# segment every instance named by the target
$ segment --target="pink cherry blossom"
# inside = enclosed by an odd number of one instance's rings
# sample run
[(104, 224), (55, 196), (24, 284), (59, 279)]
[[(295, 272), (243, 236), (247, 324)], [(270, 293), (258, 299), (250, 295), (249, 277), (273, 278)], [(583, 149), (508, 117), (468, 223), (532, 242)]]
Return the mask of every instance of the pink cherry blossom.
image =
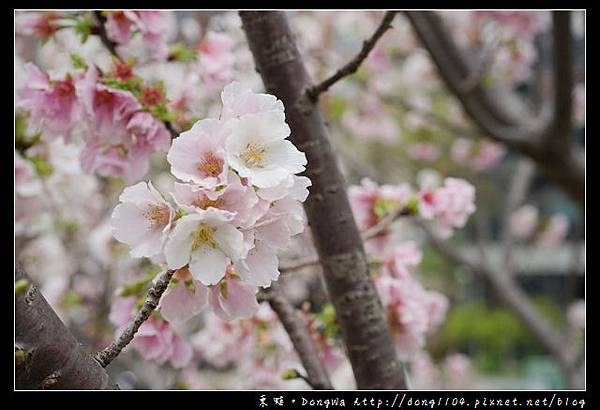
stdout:
[(79, 121), (82, 110), (76, 94), (75, 81), (69, 74), (64, 80), (52, 81), (32, 63), (26, 63), (25, 68), (27, 79), (22, 87), (16, 91), (17, 98), (16, 105), (30, 112), (29, 121), (47, 137), (52, 138), (63, 135), (67, 141), (71, 138), (71, 133)]
[(231, 172), (227, 178), (228, 182), (227, 186), (221, 190), (217, 191), (189, 184), (175, 183), (174, 188), (173, 196), (178, 205), (188, 213), (194, 212), (212, 207), (230, 212), (234, 215), (232, 222), (234, 225), (245, 228), (253, 225), (265, 210), (261, 211), (257, 205), (259, 199), (255, 192), (251, 187), (242, 185), (239, 177)]
[(229, 275), (210, 289), (209, 302), (215, 314), (223, 320), (244, 319), (248, 318), (254, 314), (259, 308), (255, 295), (257, 291), (256, 287), (248, 285), (241, 280), (233, 278)]
[(420, 264), (422, 257), (422, 252), (413, 241), (408, 241), (398, 245), (396, 245), (393, 253), (390, 258), (384, 261), (384, 265), (393, 277), (394, 276), (401, 278), (411, 274), (412, 270)]
[(408, 148), (408, 154), (412, 159), (424, 162), (434, 162), (440, 157), (441, 153), (439, 147), (431, 143), (421, 142), (411, 144)]
[(446, 178), (442, 187), (426, 190), (421, 192), (421, 201), (419, 207), (420, 215), (426, 219), (436, 218), (441, 235), (446, 237), (450, 236), (453, 228), (460, 228), (465, 225), (469, 215), (475, 212), (475, 188), (471, 184), (464, 180), (455, 178)]
[(127, 126), (132, 115), (142, 108), (134, 95), (129, 92), (108, 87), (98, 82), (98, 72), (95, 67), (90, 67), (84, 77), (76, 84), (77, 95), (83, 106), (86, 119), (89, 124), (86, 140), (108, 144), (121, 144), (129, 140), (130, 136)]
[(192, 360), (193, 352), (191, 345), (180, 338), (171, 328), (168, 323), (154, 317), (151, 317), (141, 325), (131, 345), (138, 350), (145, 360), (153, 360), (160, 364), (169, 361), (173, 367), (178, 368), (185, 367)]
[(206, 305), (208, 301), (208, 289), (198, 281), (192, 278), (187, 268), (177, 270), (172, 278), (168, 288), (163, 295), (160, 301), (160, 310), (161, 314), (166, 320), (175, 324), (183, 323), (200, 312)]
[(199, 63), (200, 73), (204, 83), (210, 92), (219, 89), (232, 80), (234, 72), (235, 55), (233, 51), (234, 41), (228, 34), (213, 31), (209, 31), (198, 45), (197, 49), (199, 53)]
[(220, 95), (223, 103), (221, 118), (227, 120), (240, 117), (247, 114), (253, 114), (263, 112), (271, 112), (278, 113), (284, 120), (284, 107), (282, 102), (274, 96), (269, 94), (255, 93), (240, 82), (234, 81), (225, 87)]
[(89, 142), (91, 143), (86, 144), (81, 154), (80, 161), (82, 169), (86, 172), (91, 174), (93, 173), (102, 176), (116, 176), (124, 178), (126, 182), (131, 183), (137, 181), (147, 173), (149, 168), (149, 157), (145, 155), (140, 155), (134, 156), (129, 154), (122, 144), (115, 145)]
[(139, 111), (132, 115), (127, 124), (126, 130), (130, 133), (128, 140), (124, 143), (130, 150), (133, 155), (147, 155), (157, 151), (167, 152), (171, 144), (171, 135), (162, 121), (158, 120), (148, 112)]
[(230, 212), (212, 208), (201, 210), (196, 213), (186, 215), (177, 220), (175, 227), (170, 234), (164, 250), (167, 263), (171, 269), (179, 269), (189, 263), (190, 271), (193, 277), (208, 286), (216, 284), (224, 277), (226, 268), (230, 261), (236, 262), (247, 255), (248, 250), (244, 242), (243, 234), (231, 224), (233, 216)]
[(133, 29), (140, 25), (140, 20), (136, 12), (125, 10), (127, 11), (119, 11), (109, 12), (106, 19), (106, 31), (109, 39), (119, 44), (125, 44), (130, 41), (132, 28)]
[(119, 199), (121, 203), (115, 207), (111, 219), (114, 238), (132, 247), (131, 253), (132, 257), (151, 257), (161, 254), (174, 216), (174, 209), (150, 183), (141, 182), (135, 185), (125, 188)]
[(550, 247), (555, 246), (565, 239), (569, 231), (570, 225), (569, 219), (566, 215), (558, 213), (559, 214), (552, 215), (549, 220), (546, 227), (540, 235), (539, 240), (540, 245), (544, 247)]
[(538, 209), (532, 205), (523, 205), (512, 214), (510, 218), (510, 228), (512, 233), (516, 238), (523, 239), (529, 238), (536, 230), (538, 222)]
[(168, 35), (168, 21), (164, 13), (156, 11), (129, 11), (116, 11), (108, 13), (106, 25), (107, 35), (111, 40), (119, 44), (127, 44), (131, 40), (131, 36), (137, 31), (141, 32), (144, 45), (149, 49), (153, 57), (157, 59), (165, 59), (168, 55), (167, 37)]
[(396, 346), (399, 356), (405, 359), (409, 358), (425, 345), (425, 335), (437, 327), (446, 313), (447, 303), (444, 296), (439, 293), (425, 290), (418, 281), (409, 275), (399, 279), (385, 275), (381, 275), (375, 278), (375, 284), (387, 313), (391, 329), (396, 341)]
[(221, 121), (213, 119), (205, 119), (195, 123), (191, 129), (183, 133), (174, 141), (167, 155), (167, 159), (171, 166), (171, 173), (181, 180), (194, 183), (206, 188), (212, 189), (221, 184), (226, 183), (227, 169), (223, 144), (229, 130), (228, 126)]
[(54, 12), (24, 12), (18, 13), (15, 17), (15, 29), (18, 34), (28, 36), (32, 35), (42, 39), (46, 39), (52, 36), (59, 28), (57, 21), (63, 17), (62, 13), (58, 13), (53, 11)]
[[(140, 327), (133, 340), (125, 349), (134, 348), (143, 356), (145, 360), (151, 360), (161, 364), (169, 361), (174, 368), (181, 368), (186, 366), (192, 358), (193, 350), (190, 344), (182, 340), (180, 336), (176, 334), (167, 322), (154, 316), (150, 316)], [(135, 297), (131, 296), (125, 297), (118, 296), (113, 300), (109, 317), (110, 321), (118, 327), (116, 334), (121, 333), (134, 317), (136, 310), (136, 302)]]

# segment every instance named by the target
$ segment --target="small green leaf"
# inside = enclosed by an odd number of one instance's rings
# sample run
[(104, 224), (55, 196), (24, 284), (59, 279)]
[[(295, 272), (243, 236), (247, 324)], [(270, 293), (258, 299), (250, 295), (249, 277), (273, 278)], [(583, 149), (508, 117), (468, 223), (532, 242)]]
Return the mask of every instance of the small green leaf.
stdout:
[(27, 288), (29, 284), (28, 280), (24, 278), (20, 279), (15, 282), (15, 296), (16, 296), (24, 292)]
[(288, 369), (284, 371), (283, 371), (281, 375), (282, 379), (285, 380), (291, 380), (296, 379), (300, 377), (300, 375), (297, 370), (293, 369)]

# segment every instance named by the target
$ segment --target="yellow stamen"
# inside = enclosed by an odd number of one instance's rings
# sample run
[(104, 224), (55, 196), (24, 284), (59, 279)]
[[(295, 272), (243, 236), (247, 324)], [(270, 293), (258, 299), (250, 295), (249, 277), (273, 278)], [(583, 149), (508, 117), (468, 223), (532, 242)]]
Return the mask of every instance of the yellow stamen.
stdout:
[(199, 228), (194, 234), (192, 246), (192, 250), (196, 250), (202, 246), (207, 245), (211, 247), (216, 249), (217, 245), (213, 238), (213, 235), (217, 228), (207, 226), (202, 223)]
[(266, 151), (265, 147), (259, 144), (247, 144), (244, 152), (239, 157), (244, 161), (247, 166), (252, 167), (262, 167), (263, 165), (262, 163), (263, 157)]

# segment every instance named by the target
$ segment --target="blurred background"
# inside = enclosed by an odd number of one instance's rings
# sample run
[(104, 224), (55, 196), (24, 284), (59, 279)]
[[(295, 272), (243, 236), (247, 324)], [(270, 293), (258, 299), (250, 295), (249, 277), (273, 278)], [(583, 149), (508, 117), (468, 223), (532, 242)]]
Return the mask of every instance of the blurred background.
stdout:
[[(381, 186), (407, 183), (419, 189), (448, 177), (463, 178), (475, 186), (475, 214), (445, 242), (466, 258), (509, 273), (541, 319), (566, 340), (576, 359), (568, 370), (544, 346), (510, 304), (498, 296), (496, 286), (472, 266), (454, 261), (429, 242), (425, 233), (408, 219), (393, 226), (400, 239), (417, 243), (421, 258), (411, 269), (423, 288), (447, 297), (447, 308), (441, 323), (424, 333), (420, 347), (405, 358), (411, 387), (419, 389), (560, 389), (584, 386), (585, 358), (585, 224), (583, 206), (574, 201), (527, 157), (485, 134), (476, 126), (447, 87), (404, 13), (398, 13), (389, 29), (357, 72), (335, 85), (322, 97), (321, 106), (333, 145), (349, 186), (365, 186), (365, 177)], [(63, 321), (89, 351), (102, 349), (115, 336), (115, 300), (144, 293), (158, 268), (150, 261), (130, 258), (126, 248), (111, 236), (109, 218), (122, 190), (128, 184), (120, 178), (94, 175), (81, 169), (78, 131), (70, 142), (44, 139), (44, 131), (31, 126), (26, 109), (15, 109), (15, 246), (17, 255)], [(125, 351), (107, 370), (123, 389), (303, 389), (309, 386), (289, 369), (301, 369), (290, 343), (266, 303), (255, 319), (226, 323), (207, 312), (173, 329), (193, 349), (193, 358), (183, 366), (160, 360), (135, 347)], [(199, 118), (219, 115), (221, 89), (235, 79), (258, 91), (263, 90), (236, 11), (162, 11), (170, 57), (158, 60), (137, 38), (118, 48), (122, 56), (135, 59), (134, 72), (148, 82), (162, 81), (177, 130), (186, 130)], [(439, 11), (457, 46), (481, 65), (477, 81), (488, 87), (502, 87), (537, 112), (552, 92), (552, 19), (549, 11)], [(315, 82), (326, 78), (354, 56), (380, 23), (382, 11), (286, 11), (304, 62)], [(97, 34), (84, 38), (75, 28), (41, 31), (30, 23), (32, 15), (52, 23), (45, 12), (15, 12), (15, 90), (27, 82), (25, 63), (32, 62), (55, 79), (74, 71), (78, 59), (109, 72), (114, 62)], [(281, 273), (280, 284), (294, 305), (304, 311), (337, 388), (353, 388), (352, 373), (344, 356), (339, 332), (316, 265)], [(570, 12), (574, 60), (573, 141), (583, 147), (585, 143), (585, 12)], [(155, 153), (147, 177), (161, 191), (168, 192), (174, 181), (164, 154)], [(279, 258), (282, 266), (313, 253), (309, 229)], [(509, 204), (515, 185), (521, 183), (523, 193)], [(90, 12), (69, 12), (80, 17)]]

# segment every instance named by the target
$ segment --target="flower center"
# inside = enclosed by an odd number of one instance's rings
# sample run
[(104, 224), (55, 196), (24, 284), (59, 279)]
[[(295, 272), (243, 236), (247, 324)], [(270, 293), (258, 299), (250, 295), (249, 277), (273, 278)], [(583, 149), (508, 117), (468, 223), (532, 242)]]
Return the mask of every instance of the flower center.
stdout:
[(145, 210), (144, 216), (150, 223), (152, 229), (160, 228), (168, 224), (169, 220), (170, 213), (168, 207), (155, 205), (151, 205)]
[(62, 97), (66, 97), (70, 96), (74, 94), (75, 89), (73, 85), (70, 81), (59, 81), (55, 84), (55, 88), (60, 96)]
[(193, 235), (192, 250), (194, 251), (198, 249), (203, 246), (207, 245), (211, 247), (216, 249), (217, 245), (213, 238), (214, 233), (216, 230), (216, 228), (207, 226), (203, 224), (199, 228)]
[(219, 158), (212, 152), (207, 152), (203, 157), (198, 164), (197, 169), (202, 172), (205, 176), (216, 177), (222, 172), (223, 166), (223, 161)]
[(263, 167), (262, 162), (266, 149), (263, 145), (251, 143), (247, 145), (244, 151), (239, 157), (244, 161), (247, 166), (252, 167)]
[(220, 208), (224, 205), (224, 201), (221, 197), (215, 200), (211, 200), (207, 197), (203, 197), (205, 198), (198, 198), (193, 201), (192, 204), (193, 205), (202, 209), (206, 209), (210, 207), (216, 208)]

